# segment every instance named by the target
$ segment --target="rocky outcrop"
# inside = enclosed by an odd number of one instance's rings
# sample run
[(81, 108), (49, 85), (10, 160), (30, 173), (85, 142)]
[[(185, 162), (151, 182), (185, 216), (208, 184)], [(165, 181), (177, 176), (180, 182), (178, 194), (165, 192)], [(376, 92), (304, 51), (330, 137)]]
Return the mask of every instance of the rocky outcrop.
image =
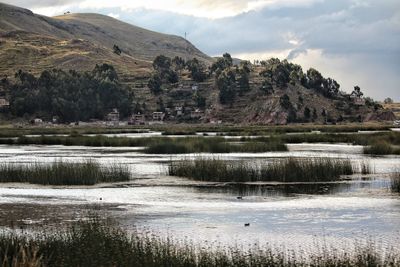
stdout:
[(365, 122), (372, 121), (392, 121), (396, 120), (396, 118), (395, 114), (391, 111), (383, 110), (384, 111), (379, 111), (375, 113), (369, 113), (364, 120)]

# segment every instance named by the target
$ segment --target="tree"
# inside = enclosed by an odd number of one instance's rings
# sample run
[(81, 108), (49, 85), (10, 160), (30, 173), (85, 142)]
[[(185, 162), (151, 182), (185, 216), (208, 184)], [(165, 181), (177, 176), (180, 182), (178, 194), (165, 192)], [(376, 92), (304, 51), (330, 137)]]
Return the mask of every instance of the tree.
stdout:
[(393, 99), (389, 97), (385, 99), (384, 102), (386, 104), (390, 104), (394, 103)]
[(363, 97), (364, 94), (362, 93), (360, 88), (359, 86), (355, 86), (353, 91), (352, 94), (354, 96), (359, 98)]
[(160, 55), (156, 57), (153, 62), (153, 68), (157, 71), (162, 71), (170, 69), (171, 65), (171, 60), (170, 58), (163, 55)]
[(174, 70), (178, 72), (182, 71), (185, 67), (186, 63), (184, 59), (178, 56), (177, 56), (172, 59), (172, 65), (174, 66)]
[(200, 62), (195, 58), (193, 58), (193, 59), (187, 62), (187, 67), (191, 74), (191, 78), (195, 81), (198, 82), (203, 82), (206, 78), (206, 73), (205, 73), (203, 64)]
[(196, 94), (195, 97), (194, 97), (198, 108), (205, 108), (206, 106), (206, 98), (198, 94)]
[(280, 104), (284, 109), (288, 110), (293, 107), (289, 97), (287, 94), (284, 94), (284, 95), (280, 97)]
[[(92, 74), (96, 79), (106, 81), (114, 82), (119, 80), (117, 73), (112, 65), (107, 64), (97, 65), (97, 63), (94, 69), (93, 68)], [(71, 74), (76, 76), (79, 75), (75, 72), (71, 72)]]
[[(160, 90), (161, 86), (163, 83), (170, 84), (176, 83), (179, 81), (179, 77), (176, 71), (174, 71), (171, 67), (172, 62), (170, 58), (163, 55), (159, 55), (154, 59), (153, 63), (153, 67), (155, 71), (152, 76), (153, 80), (149, 81), (149, 86), (152, 90), (153, 93), (158, 93)], [(181, 64), (180, 60), (176, 59), (175, 61), (180, 63)], [(155, 77), (158, 76), (157, 78)]]
[(317, 111), (316, 108), (313, 108), (313, 112), (312, 117), (313, 121), (316, 121), (318, 117)]
[(336, 80), (329, 78), (325, 81), (324, 89), (325, 88), (326, 90), (325, 95), (329, 97), (331, 97), (337, 95), (339, 93), (340, 85)]
[(239, 76), (237, 80), (239, 86), (240, 94), (242, 94), (250, 90), (249, 80), (249, 76), (248, 72), (244, 69), (243, 68), (239, 70)]
[(158, 94), (162, 91), (161, 87), (162, 85), (162, 81), (160, 76), (156, 73), (152, 75), (148, 82), (148, 86), (153, 94)]
[(236, 91), (235, 89), (236, 85), (236, 81), (235, 74), (230, 70), (225, 70), (225, 71), (221, 73), (218, 77), (216, 81), (217, 88), (219, 89), (219, 99), (221, 104), (232, 104), (236, 96)]
[(113, 52), (118, 55), (121, 55), (122, 51), (118, 46), (114, 44), (113, 48)]
[(229, 69), (233, 64), (233, 60), (230, 54), (228, 53), (224, 53), (226, 54), (223, 54), (222, 58), (218, 58), (216, 62), (211, 66), (211, 73), (214, 72), (216, 72), (217, 76), (224, 70)]
[(264, 80), (261, 87), (260, 86), (260, 90), (264, 92), (265, 94), (269, 95), (274, 93), (273, 87), (271, 83), (267, 80)]
[(311, 117), (311, 110), (307, 107), (305, 107), (304, 112), (304, 119), (307, 121), (309, 121)]
[(307, 75), (308, 83), (307, 82), (308, 87), (316, 90), (320, 90), (322, 85), (323, 85), (324, 79), (320, 72), (313, 68), (311, 68), (307, 71)]

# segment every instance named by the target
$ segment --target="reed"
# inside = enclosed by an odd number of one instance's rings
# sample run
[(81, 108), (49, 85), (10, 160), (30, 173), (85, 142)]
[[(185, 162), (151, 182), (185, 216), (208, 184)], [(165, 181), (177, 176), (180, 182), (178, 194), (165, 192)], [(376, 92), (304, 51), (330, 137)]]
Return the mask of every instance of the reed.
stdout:
[(393, 192), (395, 192), (400, 193), (400, 172), (396, 172), (391, 175), (391, 188)]
[(223, 138), (204, 138), (198, 137), (196, 138), (180, 138), (172, 140), (160, 139), (159, 141), (149, 145), (144, 151), (145, 153), (152, 154), (172, 154), (195, 153), (232, 153), (236, 152), (249, 153), (257, 153), (275, 151), (287, 151), (286, 145), (280, 142), (273, 141), (271, 142), (254, 142), (250, 141), (241, 143), (232, 143)]
[(176, 162), (171, 162), (168, 169), (171, 176), (177, 176), (190, 178), (195, 180), (221, 182), (243, 182), (266, 181), (293, 182), (308, 182), (331, 181), (340, 180), (342, 175), (351, 175), (357, 172), (356, 168), (351, 164), (350, 160), (339, 160), (326, 158), (314, 159), (300, 159), (290, 158), (282, 160), (278, 160), (271, 163), (259, 165), (243, 162), (226, 161), (218, 159), (213, 159), (199, 158), (194, 160), (187, 160)]
[(125, 166), (114, 164), (107, 166), (102, 166), (98, 163), (93, 161), (89, 161), (82, 163), (77, 163), (58, 161), (48, 164), (33, 163), (25, 165), (10, 163), (4, 163), (0, 164), (0, 183), (26, 183), (48, 185), (93, 185), (97, 183), (114, 182), (128, 181), (130, 177), (129, 169)]
[(374, 244), (355, 244), (354, 248), (342, 252), (338, 249), (322, 246), (318, 253), (311, 255), (296, 255), (296, 252), (281, 247), (265, 246), (254, 246), (245, 250), (239, 247), (221, 247), (212, 249), (205, 247), (200, 247), (188, 242), (179, 242), (169, 238), (160, 238), (156, 236), (137, 233), (129, 234), (118, 226), (95, 219), (78, 222), (64, 230), (59, 230), (55, 233), (48, 230), (36, 235), (8, 233), (0, 233), (0, 261), (3, 267), (20, 266), (56, 266), (60, 267), (69, 266), (84, 266), (89, 267), (106, 266), (169, 267), (229, 267), (280, 266), (284, 267), (309, 266), (344, 266), (348, 267), (357, 266), (400, 266), (400, 254), (388, 251), (378, 252)]
[(121, 137), (91, 136), (72, 135), (70, 136), (51, 136), (29, 137), (22, 136), (16, 139), (0, 139), (0, 144), (17, 145), (54, 145), (77, 146), (102, 147), (146, 147), (143, 151), (149, 154), (168, 154), (199, 153), (205, 152), (214, 153), (249, 152), (288, 151), (286, 146), (279, 138), (271, 138), (267, 140), (254, 142), (250, 140), (240, 143), (233, 143), (228, 140), (221, 137), (211, 137), (207, 138), (201, 137), (184, 137), (180, 138), (162, 137), (134, 138)]
[(393, 155), (397, 154), (400, 155), (400, 148), (394, 148), (391, 144), (384, 140), (375, 142), (370, 146), (368, 146), (364, 147), (364, 154), (375, 155)]

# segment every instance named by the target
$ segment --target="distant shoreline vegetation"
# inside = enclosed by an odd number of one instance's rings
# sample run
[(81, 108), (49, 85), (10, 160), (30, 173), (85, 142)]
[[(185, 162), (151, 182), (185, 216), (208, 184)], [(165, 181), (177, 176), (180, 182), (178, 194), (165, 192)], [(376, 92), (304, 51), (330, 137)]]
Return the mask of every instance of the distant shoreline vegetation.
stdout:
[(0, 139), (0, 144), (17, 145), (54, 145), (77, 146), (108, 147), (147, 147), (142, 151), (149, 154), (168, 154), (199, 153), (203, 152), (214, 153), (251, 152), (255, 153), (260, 152), (287, 151), (286, 144), (305, 143), (344, 143), (364, 146), (364, 154), (377, 155), (381, 155), (400, 154), (400, 132), (383, 132), (381, 133), (373, 133), (335, 134), (331, 133), (307, 134), (278, 134), (262, 137), (248, 137), (244, 136), (238, 139), (215, 137), (194, 136), (184, 137), (167, 137), (169, 136), (155, 137), (132, 138), (126, 137), (109, 137), (101, 135), (91, 136), (86, 136), (78, 134), (74, 134), (67, 136), (45, 136), (31, 137), (21, 136), (17, 138), (4, 138)]
[(173, 135), (193, 135), (200, 132), (205, 134), (214, 133), (220, 136), (228, 135), (235, 136), (256, 136), (275, 135), (289, 133), (300, 133), (309, 134), (316, 131), (324, 134), (347, 133), (356, 133), (359, 131), (389, 131), (394, 125), (384, 124), (354, 124), (332, 125), (313, 125), (313, 124), (270, 126), (254, 125), (241, 126), (235, 125), (221, 125), (199, 124), (165, 124), (163, 125), (125, 126), (118, 127), (90, 126), (70, 126), (54, 125), (50, 127), (46, 126), (30, 126), (20, 127), (4, 126), (0, 128), (0, 137), (4, 138), (11, 137), (19, 137), (25, 135), (41, 135), (62, 134), (66, 135), (101, 134), (136, 133), (140, 133), (152, 131), (160, 131), (164, 136)]
[(65, 137), (61, 136), (20, 137), (16, 139), (0, 139), (0, 144), (19, 145), (54, 145), (77, 146), (104, 147), (145, 147), (142, 152), (150, 154), (171, 154), (200, 153), (204, 152), (213, 153), (251, 152), (287, 151), (287, 147), (277, 138), (271, 138), (262, 142), (250, 141), (236, 143), (221, 137), (184, 137), (180, 138), (162, 137), (132, 138), (122, 137), (90, 136), (78, 136), (69, 136)]
[(23, 183), (47, 185), (93, 185), (99, 183), (106, 183), (128, 181), (130, 178), (130, 172), (128, 168), (119, 164), (115, 164), (106, 166), (100, 166), (100, 164), (94, 161), (88, 161), (81, 163), (75, 163), (63, 161), (55, 161), (49, 164), (43, 163), (20, 164), (8, 163), (0, 163), (0, 183)]
[(348, 160), (343, 160), (326, 158), (310, 159), (301, 159), (291, 158), (265, 163), (255, 164), (239, 161), (227, 161), (216, 158), (212, 159), (200, 158), (192, 160), (184, 160), (176, 162), (171, 162), (168, 169), (169, 175), (183, 177), (201, 181), (224, 182), (252, 182), (263, 181), (286, 182), (305, 182), (336, 181), (340, 180), (342, 175), (352, 175), (358, 172), (362, 172), (366, 175), (370, 170), (364, 163), (359, 167), (354, 165)]

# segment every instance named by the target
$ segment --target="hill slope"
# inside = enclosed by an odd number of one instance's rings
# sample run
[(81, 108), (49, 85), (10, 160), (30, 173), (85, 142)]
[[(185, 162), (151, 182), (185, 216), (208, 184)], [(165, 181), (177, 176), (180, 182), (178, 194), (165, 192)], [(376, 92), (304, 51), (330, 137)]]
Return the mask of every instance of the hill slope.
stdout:
[[(127, 68), (134, 74), (141, 74), (150, 67), (150, 62), (158, 55), (163, 54), (171, 57), (178, 56), (185, 58), (195, 57), (210, 63), (212, 59), (200, 51), (190, 43), (181, 37), (154, 32), (122, 22), (107, 16), (96, 14), (70, 14), (51, 18), (35, 14), (29, 10), (5, 4), (0, 3), (0, 61), (8, 63), (0, 68), (0, 75), (11, 75), (19, 69), (32, 70), (38, 73), (46, 68), (72, 68), (80, 70), (87, 70), (92, 69), (94, 64), (104, 62), (114, 65), (120, 73), (124, 73)], [(122, 50), (122, 55), (118, 56), (112, 52), (115, 44)]]

